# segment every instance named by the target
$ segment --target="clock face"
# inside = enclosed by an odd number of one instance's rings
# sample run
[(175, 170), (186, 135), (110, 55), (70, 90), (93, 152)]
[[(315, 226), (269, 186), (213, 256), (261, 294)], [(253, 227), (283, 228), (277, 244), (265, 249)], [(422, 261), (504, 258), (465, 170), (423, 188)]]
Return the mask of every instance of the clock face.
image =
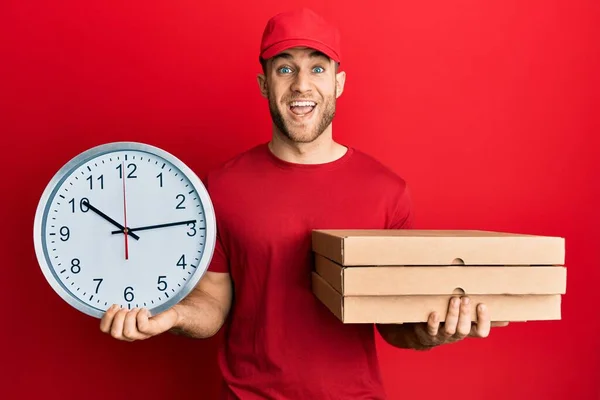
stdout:
[(214, 250), (216, 227), (213, 208), (206, 189), (197, 176), (182, 162), (167, 152), (152, 146), (138, 143), (123, 142), (101, 145), (82, 153), (64, 166), (50, 182), (41, 198), (35, 218), (34, 237), (37, 257), (45, 277), (56, 292), (73, 307), (89, 315), (100, 318), (112, 304), (118, 304), (125, 308), (148, 308), (153, 315), (170, 308), (190, 292), (205, 272)]

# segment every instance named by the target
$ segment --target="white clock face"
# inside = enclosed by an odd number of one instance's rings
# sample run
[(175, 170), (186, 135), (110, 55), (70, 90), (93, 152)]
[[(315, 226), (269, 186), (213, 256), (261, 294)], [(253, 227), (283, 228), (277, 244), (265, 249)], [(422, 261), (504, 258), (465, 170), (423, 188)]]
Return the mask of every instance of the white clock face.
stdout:
[(216, 233), (213, 208), (205, 188), (195, 174), (175, 157), (154, 147), (136, 143), (113, 143), (100, 146), (83, 153), (64, 166), (46, 188), (39, 205), (34, 230), (37, 256), (46, 278), (57, 293), (70, 304), (86, 314), (99, 317), (114, 303), (126, 308), (149, 308), (154, 315), (176, 304), (191, 291), (206, 270), (213, 252)]

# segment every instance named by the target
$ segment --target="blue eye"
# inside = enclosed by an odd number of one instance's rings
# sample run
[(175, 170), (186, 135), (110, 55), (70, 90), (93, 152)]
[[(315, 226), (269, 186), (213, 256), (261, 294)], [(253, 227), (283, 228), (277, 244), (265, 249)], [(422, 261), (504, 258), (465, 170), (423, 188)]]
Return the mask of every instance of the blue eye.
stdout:
[(321, 73), (325, 71), (324, 70), (322, 67), (316, 67), (312, 70), (317, 73)]
[(281, 67), (279, 70), (280, 73), (285, 73), (283, 74), (291, 72), (291, 69), (288, 67)]

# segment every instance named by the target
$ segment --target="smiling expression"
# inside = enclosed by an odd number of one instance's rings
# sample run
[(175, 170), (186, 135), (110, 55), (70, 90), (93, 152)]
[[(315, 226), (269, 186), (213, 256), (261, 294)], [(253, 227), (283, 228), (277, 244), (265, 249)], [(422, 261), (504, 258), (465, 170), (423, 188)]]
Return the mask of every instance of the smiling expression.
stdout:
[(285, 51), (268, 60), (265, 65), (265, 75), (259, 75), (259, 82), (262, 94), (269, 100), (269, 107), (272, 120), (279, 132), (293, 142), (305, 143), (315, 141), (325, 130), (330, 128), (336, 109), (336, 100), (342, 92), (345, 75), (343, 72), (337, 73), (336, 63), (320, 52), (306, 48), (293, 48)]

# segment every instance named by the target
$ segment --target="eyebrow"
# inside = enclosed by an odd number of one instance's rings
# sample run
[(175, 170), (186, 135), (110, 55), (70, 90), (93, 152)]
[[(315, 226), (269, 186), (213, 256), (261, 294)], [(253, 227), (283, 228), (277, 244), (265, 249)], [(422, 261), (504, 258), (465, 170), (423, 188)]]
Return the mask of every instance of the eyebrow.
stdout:
[(321, 57), (329, 59), (329, 57), (322, 52), (320, 51), (313, 51), (310, 55), (311, 58), (317, 58)]
[(291, 54), (287, 53), (280, 53), (276, 55), (271, 59), (274, 61), (278, 60), (279, 59), (290, 59), (292, 58)]
[[(283, 52), (278, 54), (273, 57), (273, 61), (275, 61), (278, 59), (291, 59), (294, 57), (289, 53)], [(309, 56), (311, 58), (324, 58), (329, 59), (329, 57), (322, 52), (320, 51), (314, 50), (316, 51), (311, 52)]]

